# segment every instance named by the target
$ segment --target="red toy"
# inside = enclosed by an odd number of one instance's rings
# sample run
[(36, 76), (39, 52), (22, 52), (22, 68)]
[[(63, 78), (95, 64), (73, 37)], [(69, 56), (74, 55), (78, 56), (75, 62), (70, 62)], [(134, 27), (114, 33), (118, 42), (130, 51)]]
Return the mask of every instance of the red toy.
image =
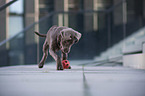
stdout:
[(62, 63), (64, 69), (71, 69), (70, 64), (68, 60), (63, 60)]

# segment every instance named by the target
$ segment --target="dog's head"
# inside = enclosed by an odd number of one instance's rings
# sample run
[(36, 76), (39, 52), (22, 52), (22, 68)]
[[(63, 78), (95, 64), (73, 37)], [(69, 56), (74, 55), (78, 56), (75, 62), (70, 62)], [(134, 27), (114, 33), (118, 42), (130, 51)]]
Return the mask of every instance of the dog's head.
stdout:
[(69, 53), (72, 45), (75, 43), (77, 43), (81, 37), (81, 33), (80, 33), (76, 31), (71, 28), (69, 28), (61, 30), (60, 34), (59, 38), (60, 36), (60, 45), (61, 51), (65, 53)]

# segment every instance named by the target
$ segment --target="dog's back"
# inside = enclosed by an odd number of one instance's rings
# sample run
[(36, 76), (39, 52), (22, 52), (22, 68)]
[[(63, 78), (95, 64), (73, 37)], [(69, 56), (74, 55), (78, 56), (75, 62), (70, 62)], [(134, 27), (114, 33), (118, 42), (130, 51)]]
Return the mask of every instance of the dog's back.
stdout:
[(58, 27), (55, 25), (51, 27), (47, 33), (47, 39), (49, 40), (47, 40), (50, 45), (51, 40), (54, 41), (56, 41), (58, 36), (59, 35), (60, 35), (61, 30), (69, 28), (67, 27), (62, 26)]

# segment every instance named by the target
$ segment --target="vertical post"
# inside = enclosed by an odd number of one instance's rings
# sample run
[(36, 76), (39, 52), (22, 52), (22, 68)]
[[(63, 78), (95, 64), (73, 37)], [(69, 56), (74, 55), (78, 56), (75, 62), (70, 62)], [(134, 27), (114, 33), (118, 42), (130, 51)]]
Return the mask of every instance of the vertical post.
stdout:
[[(35, 0), (34, 4), (35, 2), (35, 4), (34, 8), (35, 6), (34, 11), (35, 9), (34, 13), (35, 11), (34, 15), (35, 13), (35, 19), (34, 17), (35, 21), (35, 22), (39, 21), (39, 0)], [(39, 62), (40, 57), (39, 50), (40, 50), (39, 45), (39, 36), (37, 36), (35, 35), (36, 40), (37, 44), (37, 65)], [(38, 31), (39, 31), (39, 24), (35, 25), (35, 30)]]
[[(58, 13), (60, 14), (55, 15), (53, 21), (54, 25), (63, 26), (64, 26), (64, 15), (62, 13)], [(55, 5), (53, 6), (55, 7), (54, 10), (57, 11), (64, 11), (64, 7), (67, 7), (65, 6), (64, 5), (64, 1), (66, 1), (67, 4), (67, 0), (56, 0), (54, 2)], [(66, 18), (65, 17), (65, 19), (66, 19)]]
[[(84, 13), (84, 30), (85, 32), (89, 32), (93, 31), (93, 26), (94, 28), (93, 24), (94, 20), (93, 22), (93, 16), (95, 16), (91, 13)], [(94, 5), (94, 0), (84, 0), (84, 9), (87, 10), (93, 10), (94, 8), (93, 9)]]
[[(64, 13), (64, 26), (70, 26), (68, 25), (69, 23), (69, 17), (68, 13)], [(64, 11), (67, 12), (69, 11), (68, 8), (69, 1), (68, 0), (64, 0)]]
[(123, 0), (122, 8), (123, 6), (122, 11), (123, 9), (123, 34), (124, 44), (124, 48), (125, 46), (125, 42), (126, 34), (126, 30), (127, 18), (127, 11), (126, 0)]
[(107, 22), (108, 20), (107, 24), (108, 30), (108, 49), (110, 47), (111, 43), (111, 17), (110, 13), (107, 13), (107, 18), (108, 16), (107, 20), (108, 18)]
[[(93, 15), (93, 30), (96, 31), (98, 30), (98, 13), (94, 12)], [(93, 9), (94, 11), (98, 10), (98, 1), (97, 0), (93, 0)]]
[(143, 0), (143, 17), (145, 20), (145, 10), (144, 12), (145, 8), (145, 0)]
[[(37, 53), (37, 52), (39, 48), (36, 47), (38, 47), (37, 42), (38, 44), (38, 37), (34, 34), (34, 30), (37, 31), (38, 31), (38, 25), (34, 25), (36, 26), (33, 28), (32, 28), (26, 32), (25, 32), (24, 36), (25, 34), (24, 39), (25, 37), (25, 64), (32, 64), (37, 63), (37, 55), (40, 53)], [(32, 24), (37, 21), (38, 21), (38, 6), (37, 8), (38, 4), (38, 0), (24, 0), (25, 4), (25, 16), (24, 14), (25, 20), (25, 27), (30, 25), (31, 24)]]
[[(8, 8), (5, 8), (7, 9), (2, 9), (4, 10), (0, 11), (0, 42), (6, 39), (7, 39), (8, 33)], [(1, 46), (0, 47), (0, 66), (9, 65), (8, 54), (8, 48), (7, 43)], [(7, 0), (2, 0), (1, 2), (0, 0), (0, 5), (3, 5), (7, 3), (9, 1)]]

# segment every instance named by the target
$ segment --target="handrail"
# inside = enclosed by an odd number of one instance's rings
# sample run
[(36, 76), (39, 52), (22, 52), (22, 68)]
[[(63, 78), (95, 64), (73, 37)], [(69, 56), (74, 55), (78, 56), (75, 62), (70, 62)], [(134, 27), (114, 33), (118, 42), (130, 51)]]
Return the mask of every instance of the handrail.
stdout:
[(0, 7), (0, 11), (1, 11), (15, 2), (19, 0), (15, 0), (8, 2), (8, 3), (1, 6)]
[(39, 21), (35, 22), (32, 24), (28, 26), (18, 33), (11, 37), (2, 41), (1, 43), (0, 41), (0, 46), (4, 45), (5, 43), (13, 39), (19, 35), (20, 34), (28, 30), (37, 24), (43, 21), (47, 18), (53, 15), (55, 13), (53, 12), (50, 13), (40, 19)]

